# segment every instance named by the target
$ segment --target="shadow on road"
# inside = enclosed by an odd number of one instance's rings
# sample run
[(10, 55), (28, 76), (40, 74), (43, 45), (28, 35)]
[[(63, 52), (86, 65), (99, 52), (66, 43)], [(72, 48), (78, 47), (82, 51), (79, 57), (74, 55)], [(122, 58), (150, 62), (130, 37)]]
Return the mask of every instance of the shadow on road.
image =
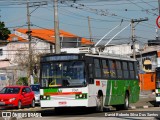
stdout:
[[(86, 115), (85, 116), (95, 117), (93, 115), (93, 113), (97, 113), (95, 109), (93, 108), (80, 108), (82, 107), (78, 108), (70, 107), (72, 108), (58, 108), (51, 110), (43, 110), (38, 112), (40, 112), (42, 116), (62, 116), (60, 117), (65, 116), (72, 116), (77, 115), (82, 116)], [(101, 114), (103, 114), (103, 112), (98, 113)], [(107, 110), (104, 111), (107, 112)]]

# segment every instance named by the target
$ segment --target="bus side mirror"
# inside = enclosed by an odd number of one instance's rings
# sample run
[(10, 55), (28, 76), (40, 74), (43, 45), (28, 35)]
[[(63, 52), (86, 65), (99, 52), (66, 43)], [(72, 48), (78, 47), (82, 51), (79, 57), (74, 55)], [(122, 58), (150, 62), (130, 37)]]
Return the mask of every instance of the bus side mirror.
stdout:
[(93, 78), (89, 78), (89, 84), (94, 84), (94, 79)]

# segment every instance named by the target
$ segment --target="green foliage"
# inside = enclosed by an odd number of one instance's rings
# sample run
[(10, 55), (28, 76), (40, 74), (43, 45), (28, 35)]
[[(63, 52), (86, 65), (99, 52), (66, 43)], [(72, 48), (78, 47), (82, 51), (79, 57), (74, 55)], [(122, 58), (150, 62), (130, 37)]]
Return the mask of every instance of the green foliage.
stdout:
[(16, 84), (19, 85), (28, 85), (28, 78), (26, 77), (20, 77), (17, 82)]
[(38, 77), (34, 77), (34, 84), (39, 84), (39, 80)]
[(4, 22), (1, 22), (0, 20), (0, 40), (7, 40), (9, 38), (9, 34), (11, 34), (10, 30), (7, 28), (5, 26)]

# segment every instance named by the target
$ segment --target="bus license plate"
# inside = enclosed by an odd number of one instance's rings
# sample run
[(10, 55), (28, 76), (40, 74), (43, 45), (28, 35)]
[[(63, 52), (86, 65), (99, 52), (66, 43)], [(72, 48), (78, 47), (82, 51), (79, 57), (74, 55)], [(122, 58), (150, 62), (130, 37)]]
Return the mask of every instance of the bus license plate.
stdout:
[(63, 101), (59, 102), (59, 105), (66, 105), (68, 103), (66, 101)]

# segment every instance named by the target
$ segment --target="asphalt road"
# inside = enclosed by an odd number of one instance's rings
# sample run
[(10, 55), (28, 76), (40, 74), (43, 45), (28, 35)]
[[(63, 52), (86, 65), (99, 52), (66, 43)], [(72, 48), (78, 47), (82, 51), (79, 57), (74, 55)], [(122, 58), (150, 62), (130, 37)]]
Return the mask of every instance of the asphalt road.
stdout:
[(95, 120), (100, 119), (102, 120), (107, 118), (107, 120), (156, 120), (160, 119), (160, 107), (151, 107), (149, 108), (141, 108), (130, 110), (125, 111), (121, 110), (120, 111), (112, 110), (107, 110), (101, 113), (97, 113), (92, 110), (93, 109), (88, 109), (84, 108), (83, 110), (82, 108), (62, 109), (64, 110), (60, 112), (62, 113), (57, 113), (53, 110), (55, 109), (47, 109), (39, 111), (40, 110), (29, 111), (26, 109), (27, 110), (17, 111), (2, 111), (5, 112), (11, 112), (13, 118), (8, 119), (6, 119), (10, 117), (4, 117), (0, 119), (3, 120), (17, 120), (18, 117), (18, 120), (49, 120), (53, 119), (60, 120), (71, 120), (69, 119), (76, 120), (91, 120), (89, 119)]
[[(122, 110), (118, 111), (114, 110), (107, 111), (100, 113), (93, 112), (91, 109), (83, 109), (79, 108), (73, 109), (64, 109), (64, 110), (61, 114), (57, 114), (53, 111), (55, 110), (47, 110), (40, 113), (42, 115), (40, 116), (30, 116), (30, 118), (27, 117), (21, 118), (19, 116), (18, 120), (55, 120), (53, 119), (60, 120), (94, 120), (98, 120), (96, 119), (105, 120), (139, 120), (159, 120), (160, 118), (160, 108), (158, 107), (150, 107), (145, 109), (145, 108), (130, 110)], [(9, 119), (12, 120), (16, 120), (14, 117), (13, 119)], [(25, 113), (25, 111), (22, 112)], [(29, 113), (31, 113), (30, 111)], [(69, 111), (66, 111), (67, 110)]]
[[(46, 120), (55, 119), (68, 120), (72, 119), (73, 120), (88, 120), (92, 119), (93, 120), (100, 119), (102, 120), (107, 118), (107, 120), (149, 120), (160, 119), (160, 112), (158, 113), (155, 111), (160, 111), (160, 107), (154, 107), (155, 103), (155, 95), (151, 93), (147, 94), (146, 93), (144, 94), (145, 93), (141, 94), (140, 99), (137, 103), (133, 104), (131, 104), (132, 107), (127, 111), (116, 111), (114, 108), (110, 107), (105, 109), (105, 112), (101, 113), (97, 113), (91, 108), (71, 108), (63, 109), (60, 113), (56, 113), (54, 109), (55, 108), (47, 108), (43, 109), (38, 106), (34, 107), (36, 108), (31, 108), (27, 106), (22, 109), (17, 110), (17, 109), (12, 108), (6, 109), (0, 109), (1, 117), (3, 111), (5, 115), (5, 112), (11, 113), (11, 116), (15, 117), (11, 119), (9, 117), (5, 117), (1, 118), (0, 119), (4, 120), (16, 120), (17, 117), (20, 120), (20, 119), (31, 120), (41, 120), (39, 119)], [(146, 114), (150, 111), (155, 112), (155, 114), (158, 114), (158, 117), (153, 115), (149, 116), (150, 113)], [(147, 111), (143, 114), (140, 114), (145, 111)], [(138, 117), (137, 115), (138, 113)]]

